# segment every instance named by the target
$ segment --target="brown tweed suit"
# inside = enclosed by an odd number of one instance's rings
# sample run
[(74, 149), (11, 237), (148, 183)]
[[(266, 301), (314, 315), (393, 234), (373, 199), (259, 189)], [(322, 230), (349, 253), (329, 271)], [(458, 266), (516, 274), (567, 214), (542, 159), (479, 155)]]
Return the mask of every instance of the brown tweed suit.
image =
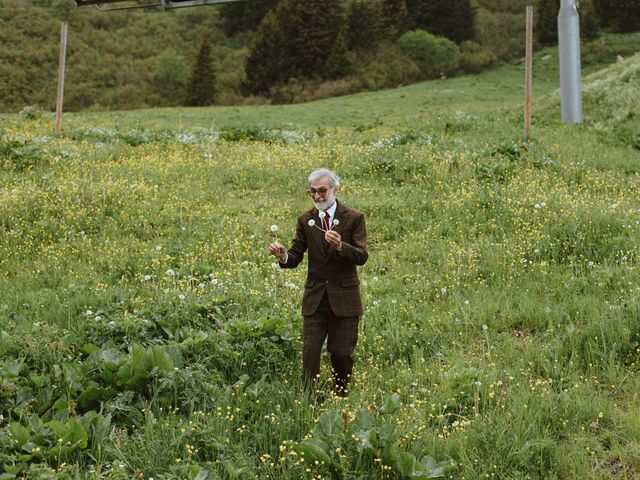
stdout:
[(303, 258), (304, 254), (308, 249), (308, 271), (302, 303), (302, 314), (304, 318), (304, 332), (303, 371), (304, 381), (313, 380), (319, 372), (321, 348), (328, 334), (328, 349), (331, 354), (332, 364), (338, 393), (344, 394), (353, 366), (353, 350), (357, 342), (358, 328), (358, 318), (363, 313), (356, 265), (364, 265), (368, 258), (365, 219), (362, 213), (337, 202), (335, 217), (340, 222), (332, 229), (341, 235), (342, 248), (339, 252), (329, 245), (324, 238), (324, 233), (315, 226), (309, 226), (308, 222), (312, 219), (319, 225), (318, 211), (315, 207), (298, 216), (296, 232), (291, 248), (287, 252), (287, 262), (279, 264), (283, 268), (295, 268)]

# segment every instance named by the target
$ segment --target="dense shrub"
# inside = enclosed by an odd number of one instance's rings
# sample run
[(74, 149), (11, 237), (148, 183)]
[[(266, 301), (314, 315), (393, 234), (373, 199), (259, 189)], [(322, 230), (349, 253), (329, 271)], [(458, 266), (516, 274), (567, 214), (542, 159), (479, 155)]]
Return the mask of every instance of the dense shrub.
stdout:
[(378, 49), (370, 62), (364, 62), (356, 68), (356, 74), (363, 89), (377, 89), (383, 87), (397, 86), (402, 84), (414, 82), (419, 79), (421, 74), (418, 66), (406, 55), (401, 50), (397, 45), (388, 44)]
[(496, 55), (476, 42), (472, 41), (464, 41), (460, 46), (461, 53), (459, 59), (459, 67), (466, 73), (478, 73), (496, 63), (497, 59)]
[(405, 33), (398, 41), (399, 46), (404, 53), (415, 62), (423, 75), (427, 78), (435, 78), (442, 75), (446, 75), (455, 71), (457, 67), (460, 53), (459, 49), (455, 43), (443, 37), (438, 37), (422, 30), (417, 30)]

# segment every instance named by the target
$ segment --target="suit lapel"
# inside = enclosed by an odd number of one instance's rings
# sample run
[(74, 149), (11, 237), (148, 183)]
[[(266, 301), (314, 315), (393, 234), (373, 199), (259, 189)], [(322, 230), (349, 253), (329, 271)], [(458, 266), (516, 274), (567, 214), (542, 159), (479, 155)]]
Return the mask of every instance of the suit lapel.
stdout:
[(324, 232), (319, 229), (316, 226), (321, 227), (321, 224), (318, 215), (318, 211), (315, 207), (311, 212), (311, 216), (310, 218), (314, 220), (316, 225), (311, 227), (309, 227), (311, 231), (311, 235), (316, 243), (317, 246), (320, 252), (323, 252), (323, 255), (326, 255), (325, 250), (325, 244), (327, 243), (324, 239)]
[[(309, 227), (311, 231), (311, 235), (315, 242), (319, 252), (325, 257), (325, 263), (330, 258), (329, 253), (329, 246), (324, 237), (324, 232), (315, 226)], [(342, 234), (349, 220), (348, 209), (337, 200), (337, 205), (333, 220), (338, 219), (338, 224), (332, 229), (342, 235)], [(317, 209), (314, 207), (309, 218), (314, 220), (317, 226), (321, 226), (322, 224), (319, 218)]]
[(339, 224), (332, 229), (341, 235), (343, 231), (348, 220), (348, 212), (347, 208), (343, 205), (337, 201), (337, 206), (336, 211), (334, 216), (334, 220), (337, 219)]

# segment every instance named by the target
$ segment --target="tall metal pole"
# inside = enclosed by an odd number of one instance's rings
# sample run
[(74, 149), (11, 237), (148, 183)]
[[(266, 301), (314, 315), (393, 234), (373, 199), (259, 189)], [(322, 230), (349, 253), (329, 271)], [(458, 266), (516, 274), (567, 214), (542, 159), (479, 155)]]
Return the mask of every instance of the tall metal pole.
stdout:
[(533, 6), (526, 6), (526, 43), (525, 66), (525, 100), (524, 115), (525, 125), (524, 132), (525, 138), (529, 139), (531, 135), (532, 105), (532, 60), (533, 38)]
[(59, 57), (59, 64), (56, 107), (56, 115), (55, 134), (59, 136), (61, 130), (63, 103), (64, 85), (64, 80), (66, 57), (67, 36), (68, 26), (68, 22), (63, 22), (61, 26), (60, 52)]
[(582, 123), (581, 61), (580, 56), (580, 33), (579, 18), (576, 6), (576, 0), (561, 0), (561, 6), (558, 17), (559, 56), (560, 68), (561, 117), (563, 123)]

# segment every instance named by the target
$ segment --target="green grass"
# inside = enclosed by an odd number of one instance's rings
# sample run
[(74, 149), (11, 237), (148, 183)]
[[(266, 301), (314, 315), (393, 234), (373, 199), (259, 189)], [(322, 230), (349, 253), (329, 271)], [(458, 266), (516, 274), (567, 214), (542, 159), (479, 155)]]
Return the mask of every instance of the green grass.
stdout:
[[(592, 126), (561, 125), (551, 117), (537, 117), (532, 140), (523, 141), (517, 87), (507, 88), (521, 75), (519, 64), (479, 75), (296, 106), (69, 115), (61, 138), (51, 137), (51, 118), (3, 117), (0, 136), (0, 460), (6, 478), (212, 479), (411, 478), (637, 478), (640, 474), (640, 417), (638, 413), (640, 334), (639, 271), (640, 169), (634, 147), (612, 141)], [(371, 260), (360, 270), (364, 304), (353, 387), (347, 401), (331, 397), (327, 359), (322, 359), (321, 388), (328, 398), (320, 405), (300, 394), (300, 301), (305, 269), (280, 272), (267, 253), (272, 223), (280, 226), (279, 241), (292, 237), (297, 213), (309, 206), (304, 193), (306, 174), (320, 164), (336, 169), (343, 178), (342, 200), (366, 213)]]
[[(498, 114), (520, 110), (524, 103), (524, 62), (520, 60), (494, 68), (479, 75), (463, 76), (421, 83), (378, 92), (370, 92), (295, 105), (221, 107), (209, 108), (181, 108), (142, 110), (127, 112), (111, 112), (67, 114), (64, 120), (75, 127), (84, 124), (107, 127), (138, 126), (154, 129), (184, 129), (195, 128), (220, 129), (252, 126), (267, 128), (329, 128), (354, 125), (367, 126), (378, 124), (393, 125), (406, 122), (419, 122), (434, 116), (460, 111), (472, 114)], [(587, 75), (614, 61), (618, 54), (627, 55), (640, 50), (640, 35), (605, 35), (584, 47), (583, 74)], [(557, 49), (545, 48), (534, 54), (534, 103), (559, 89), (559, 74)]]

